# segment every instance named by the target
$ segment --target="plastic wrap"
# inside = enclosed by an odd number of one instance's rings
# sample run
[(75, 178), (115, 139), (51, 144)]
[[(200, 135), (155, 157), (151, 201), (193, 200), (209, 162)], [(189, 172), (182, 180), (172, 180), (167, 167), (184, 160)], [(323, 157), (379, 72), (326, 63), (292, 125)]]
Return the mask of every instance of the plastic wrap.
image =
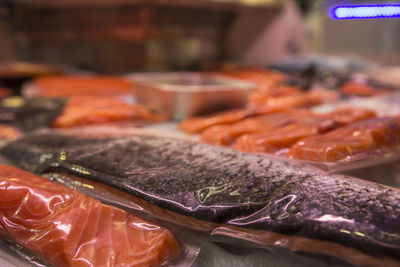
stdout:
[[(239, 120), (235, 123), (211, 126), (201, 132), (201, 142), (219, 145), (231, 146), (239, 150), (256, 153), (266, 153), (266, 157), (274, 157), (286, 161), (292, 161), (315, 166), (331, 173), (335, 173), (378, 165), (395, 161), (400, 158), (399, 145), (400, 134), (399, 129), (400, 117), (381, 117), (375, 118), (377, 112), (361, 107), (352, 107), (344, 106), (339, 108), (322, 110), (321, 108), (313, 111), (305, 109), (299, 109), (256, 116)], [(185, 124), (191, 124), (188, 119)]]
[(30, 83), (25, 84), (23, 90), (23, 95), (27, 97), (40, 97), (55, 98), (77, 96), (113, 96), (130, 97), (133, 95), (132, 86), (129, 82), (122, 78), (109, 76), (89, 76), (77, 75), (75, 76), (49, 76), (37, 78)]
[(19, 245), (14, 242), (4, 239), (0, 239), (0, 266), (5, 267), (46, 267), (46, 265), (38, 256), (31, 252), (27, 249)]
[(171, 262), (179, 256), (179, 244), (169, 231), (115, 207), (102, 204), (97, 200), (41, 177), (7, 165), (0, 165), (0, 234), (4, 237), (12, 240), (40, 256), (46, 262), (56, 266), (119, 266), (123, 265), (158, 266), (166, 262)]
[(315, 116), (307, 116), (300, 119), (295, 120), (291, 123), (276, 128), (270, 131), (261, 132), (257, 132), (240, 136), (234, 145), (235, 149), (251, 152), (280, 153), (281, 150), (289, 147), (299, 140), (303, 138), (320, 134), (337, 127), (337, 123), (333, 120), (329, 118), (323, 118)]
[[(316, 169), (298, 166), (252, 154), (243, 153), (229, 149), (175, 139), (146, 136), (135, 136), (115, 140), (104, 138), (79, 138), (54, 134), (40, 134), (23, 138), (2, 148), (0, 153), (13, 163), (36, 172), (69, 173), (107, 184), (165, 210), (161, 215), (173, 212), (200, 222), (206, 226), (211, 223), (221, 225), (212, 231), (211, 235), (229, 237), (245, 243), (250, 243), (269, 248), (273, 247), (284, 248), (304, 253), (330, 255), (354, 264), (378, 266), (399, 264), (400, 236), (398, 225), (398, 215), (400, 211), (400, 190), (346, 176), (328, 175)], [(176, 217), (176, 221), (180, 221), (182, 217)], [(189, 221), (181, 221), (189, 226)]]
[(179, 128), (183, 131), (187, 133), (199, 133), (204, 130), (210, 127), (223, 124), (229, 124), (237, 122), (243, 119), (260, 115), (267, 114), (279, 111), (281, 109), (261, 108), (255, 108), (251, 108), (221, 112), (212, 116), (198, 117), (189, 118), (183, 121), (179, 124)]
[[(174, 261), (170, 266), (208, 266), (212, 263), (214, 265), (226, 264), (226, 260), (233, 260), (236, 265), (241, 264), (259, 265), (288, 266), (308, 266), (312, 265), (325, 266), (348, 266), (348, 264), (335, 258), (324, 255), (317, 258), (315, 254), (311, 257), (298, 252), (293, 253), (284, 248), (270, 247), (265, 247), (262, 242), (257, 242), (259, 233), (256, 231), (249, 231), (245, 232), (246, 229), (239, 230), (234, 227), (200, 220), (163, 209), (149, 203), (132, 195), (111, 187), (99, 182), (65, 173), (48, 173), (43, 175), (62, 184), (81, 191), (90, 196), (97, 198), (103, 202), (137, 214), (149, 221), (156, 223), (169, 229), (182, 243), (182, 249), (183, 255), (178, 261)], [(211, 248), (214, 253), (209, 253)]]
[(279, 112), (271, 114), (263, 115), (245, 119), (235, 123), (226, 125), (219, 125), (207, 128), (201, 134), (201, 141), (207, 143), (219, 145), (230, 145), (234, 143), (241, 135), (254, 133), (257, 132), (266, 132), (270, 131), (275, 130), (280, 127), (288, 125), (303, 117), (311, 114), (311, 112), (304, 110), (294, 110), (296, 111)]
[(351, 160), (351, 158), (368, 157), (368, 154), (380, 153), (380, 150), (387, 151), (399, 151), (400, 141), (400, 125), (394, 118), (379, 118), (364, 120), (330, 132), (323, 135), (309, 137), (301, 140), (292, 146), (289, 153), (289, 157), (320, 162), (337, 162), (341, 160)]
[(133, 105), (122, 99), (113, 97), (95, 96), (74, 96), (69, 98), (61, 114), (55, 119), (51, 125), (54, 128), (64, 128), (77, 127), (96, 124), (128, 123), (144, 124), (153, 121), (160, 121), (165, 120), (165, 116), (154, 114), (150, 112), (147, 108), (137, 105)]
[[(316, 114), (307, 109), (298, 109), (281, 112), (248, 118), (232, 124), (209, 127), (202, 132), (201, 136), (201, 140), (207, 143), (223, 145), (231, 145), (241, 136), (245, 134), (260, 133), (267, 136), (271, 134), (277, 136), (276, 140), (280, 139), (284, 139), (287, 134), (280, 133), (281, 129), (284, 133), (285, 126), (292, 124), (296, 124), (285, 131), (293, 134), (298, 129), (301, 133), (301, 128), (308, 128), (306, 126), (311, 126), (311, 130), (309, 134), (313, 135), (313, 127), (316, 133), (324, 132), (356, 121), (376, 116), (374, 112), (366, 109), (349, 109), (347, 108), (334, 111), (324, 115)], [(254, 146), (260, 146), (253, 151), (263, 151), (261, 143)], [(300, 133), (299, 137), (303, 136)], [(285, 146), (290, 145), (290, 143)]]

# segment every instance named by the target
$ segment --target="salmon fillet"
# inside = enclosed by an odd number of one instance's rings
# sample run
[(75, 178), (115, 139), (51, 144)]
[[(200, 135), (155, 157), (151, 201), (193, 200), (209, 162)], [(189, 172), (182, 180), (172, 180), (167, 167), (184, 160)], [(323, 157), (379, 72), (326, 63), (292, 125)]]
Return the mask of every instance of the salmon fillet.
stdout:
[(179, 250), (178, 244), (170, 232), (117, 208), (103, 204), (95, 199), (41, 177), (10, 166), (0, 165), (0, 233), (36, 253), (45, 261), (56, 266), (158, 266), (177, 257)]
[(273, 108), (288, 109), (299, 107), (311, 107), (322, 103), (322, 98), (315, 94), (308, 94), (304, 93), (299, 95), (289, 95), (285, 96), (273, 97), (267, 95), (264, 97), (257, 96), (259, 97), (255, 99), (254, 95), (250, 95), (250, 101), (249, 99), (250, 104), (257, 106), (265, 106)]
[(119, 77), (105, 76), (48, 76), (46, 77), (41, 77), (34, 80), (32, 84), (34, 91), (32, 91), (30, 96), (39, 97), (55, 97), (78, 96), (104, 96), (127, 95), (132, 95), (132, 85), (127, 81)]
[(368, 109), (358, 108), (342, 108), (326, 114), (326, 117), (331, 118), (335, 120), (342, 125), (346, 125), (355, 122), (371, 118), (376, 117), (376, 113), (373, 111)]
[(201, 140), (206, 143), (214, 144), (219, 145), (229, 145), (236, 141), (237, 138), (245, 134), (260, 132), (266, 132), (271, 131), (277, 128), (294, 122), (298, 119), (305, 116), (312, 114), (310, 111), (304, 110), (297, 110), (295, 111), (281, 112), (248, 118), (233, 124), (229, 125), (220, 125), (211, 127), (203, 131), (201, 136)]
[(0, 125), (0, 140), (3, 139), (13, 139), (18, 138), (21, 134), (21, 132), (17, 129), (16, 128), (4, 125)]
[(284, 148), (290, 147), (293, 144), (300, 139), (310, 136), (317, 135), (337, 127), (337, 123), (333, 120), (327, 119), (317, 116), (306, 116), (299, 121), (270, 131), (244, 135), (239, 138), (234, 145), (236, 149), (249, 152), (257, 152), (274, 153)]
[(350, 81), (346, 83), (340, 88), (341, 93), (345, 95), (369, 96), (371, 96), (375, 95), (389, 92), (388, 90), (379, 88), (375, 88), (372, 86), (368, 84), (363, 82)]
[(210, 116), (202, 117), (197, 117), (189, 118), (185, 120), (180, 123), (179, 127), (182, 131), (193, 134), (195, 133), (199, 133), (208, 128), (212, 126), (224, 124), (231, 124), (239, 121), (243, 119), (259, 115), (282, 111), (278, 108), (266, 108), (260, 107), (254, 108), (250, 108), (238, 110), (232, 110), (218, 113)]
[(322, 102), (322, 97), (314, 93), (304, 93), (300, 88), (284, 84), (285, 75), (279, 72), (268, 70), (252, 68), (247, 68), (249, 69), (235, 70), (220, 72), (219, 74), (245, 80), (257, 84), (257, 90), (251, 92), (249, 96), (249, 104), (257, 106), (265, 106), (282, 109), (288, 109), (296, 107), (304, 107), (313, 106)]
[(391, 147), (400, 144), (400, 124), (395, 118), (391, 117), (381, 117), (377, 118), (372, 118), (367, 120), (363, 120), (349, 125), (346, 128), (357, 130), (366, 130), (370, 131), (373, 137), (375, 142), (378, 146), (386, 146)]
[(267, 98), (279, 97), (296, 96), (303, 95), (304, 93), (299, 88), (285, 85), (277, 85), (272, 87), (267, 90), (259, 90), (253, 91), (250, 93), (249, 100), (250, 102), (257, 103), (264, 101)]
[(241, 69), (221, 71), (215, 73), (227, 76), (252, 82), (258, 85), (258, 90), (265, 91), (269, 91), (274, 88), (276, 84), (283, 82), (286, 78), (284, 74), (277, 71), (255, 68), (249, 68), (245, 69)]
[(400, 144), (400, 125), (395, 119), (389, 118), (374, 118), (351, 124), (344, 128), (338, 129), (323, 135), (309, 137), (301, 140), (292, 146), (289, 153), (289, 157), (299, 159), (322, 162), (335, 162), (346, 158), (350, 156), (362, 153), (367, 153), (377, 149), (388, 147), (396, 146)]
[(62, 128), (112, 122), (126, 122), (152, 120), (161, 120), (162, 117), (151, 114), (146, 108), (128, 104), (121, 100), (111, 97), (100, 97), (80, 96), (82, 97), (74, 96), (76, 97), (71, 97), (65, 106), (60, 116), (56, 118), (52, 125), (53, 128)]

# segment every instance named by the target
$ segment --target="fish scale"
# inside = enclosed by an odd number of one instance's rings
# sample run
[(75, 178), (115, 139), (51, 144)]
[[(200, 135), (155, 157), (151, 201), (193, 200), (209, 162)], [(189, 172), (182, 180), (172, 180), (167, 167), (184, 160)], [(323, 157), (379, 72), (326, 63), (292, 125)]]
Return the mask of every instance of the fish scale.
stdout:
[[(38, 159), (41, 153), (51, 153), (55, 155), (52, 160), (59, 158), (58, 153), (62, 150), (66, 155), (65, 160), (53, 165), (52, 171), (62, 171), (66, 169), (78, 175), (101, 181), (146, 200), (163, 208), (203, 220), (297, 236), (336, 243), (378, 257), (389, 257), (400, 261), (400, 190), (350, 177), (338, 175), (328, 175), (318, 170), (269, 159), (259, 155), (249, 154), (230, 149), (181, 140), (148, 136), (137, 136), (116, 140), (107, 140), (83, 139), (51, 134), (43, 134), (23, 138), (7, 145), (0, 150), (1, 154), (15, 163), (24, 166), (34, 166), (38, 169), (32, 157)], [(29, 156), (31, 164), (27, 165), (14, 156), (18, 151)], [(87, 174), (80, 172), (78, 168), (71, 168), (74, 164), (83, 167)], [(47, 140), (45, 145), (43, 139)]]

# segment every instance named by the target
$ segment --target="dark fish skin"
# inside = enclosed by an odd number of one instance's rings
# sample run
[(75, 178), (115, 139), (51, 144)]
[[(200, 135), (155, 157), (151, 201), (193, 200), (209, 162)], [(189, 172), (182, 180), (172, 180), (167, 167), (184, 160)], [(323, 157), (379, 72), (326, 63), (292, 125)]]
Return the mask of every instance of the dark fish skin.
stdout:
[(36, 129), (48, 127), (61, 112), (64, 106), (67, 101), (64, 99), (49, 99), (31, 98), (12, 97), (0, 100), (0, 124), (2, 124), (14, 127), (24, 132), (32, 131)]
[(60, 135), (43, 134), (24, 138), (8, 144), (0, 150), (1, 154), (13, 163), (31, 171), (44, 172), (53, 163), (52, 171), (63, 170), (103, 182), (135, 195), (163, 208), (200, 219), (226, 224), (263, 230), (337, 243), (379, 258), (387, 257), (400, 261), (400, 190), (342, 175), (327, 175), (317, 170), (268, 159), (262, 156), (244, 153), (225, 148), (174, 139), (146, 136), (137, 136), (116, 140), (79, 139)]

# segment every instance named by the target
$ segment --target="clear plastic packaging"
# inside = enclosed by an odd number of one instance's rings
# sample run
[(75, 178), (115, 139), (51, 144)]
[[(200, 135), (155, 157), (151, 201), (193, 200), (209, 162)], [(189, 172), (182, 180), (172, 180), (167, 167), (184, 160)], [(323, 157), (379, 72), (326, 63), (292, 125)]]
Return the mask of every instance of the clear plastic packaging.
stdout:
[[(151, 204), (154, 208), (149, 210), (164, 218), (173, 218), (173, 223), (208, 230), (209, 238), (226, 239), (233, 244), (245, 246), (251, 245), (271, 249), (288, 249), (304, 255), (324, 255), (339, 258), (355, 265), (396, 266), (400, 261), (400, 235), (398, 225), (398, 215), (400, 211), (400, 190), (346, 176), (328, 175), (317, 169), (299, 166), (258, 155), (239, 152), (228, 148), (216, 147), (178, 139), (140, 135), (117, 139), (103, 135), (99, 138), (69, 136), (62, 134), (42, 133), (25, 137), (3, 147), (0, 153), (12, 163), (36, 172), (57, 175), (68, 173), (102, 183), (120, 190), (116, 194), (122, 194), (122, 199), (127, 199), (126, 194)], [(181, 215), (171, 217), (171, 213)]]
[[(266, 246), (259, 242), (258, 232), (245, 231), (244, 229), (239, 230), (223, 225), (199, 220), (162, 209), (132, 195), (93, 180), (79, 177), (65, 173), (46, 173), (44, 176), (96, 198), (103, 202), (137, 214), (150, 221), (169, 229), (182, 244), (182, 256), (177, 260), (168, 265), (175, 266), (208, 266), (207, 262), (211, 260), (214, 265), (218, 265), (218, 262), (224, 262), (225, 257), (230, 257), (237, 264), (244, 264), (248, 262), (258, 264), (269, 264), (274, 261), (276, 266), (308, 266), (312, 265), (325, 266), (349, 266), (349, 264), (338, 259), (327, 256), (311, 257), (295, 251), (291, 252), (281, 248)], [(207, 253), (207, 257), (200, 257), (203, 253)], [(209, 253), (211, 248), (214, 253)]]
[(144, 266), (157, 266), (177, 259), (180, 253), (179, 244), (168, 230), (117, 208), (103, 204), (95, 199), (44, 178), (7, 165), (0, 165), (0, 189), (1, 193), (0, 202), (0, 234), (5, 238), (10, 239), (41, 257), (43, 261), (56, 266), (103, 266), (137, 265)]
[(123, 78), (115, 76), (99, 76), (87, 75), (53, 76), (48, 76), (36, 78), (32, 81), (25, 84), (22, 90), (23, 96), (28, 97), (60, 98), (75, 96), (105, 96), (132, 97), (133, 93), (132, 90), (132, 86), (129, 81), (128, 81)]
[(69, 98), (60, 115), (52, 122), (51, 127), (56, 128), (63, 128), (80, 127), (90, 125), (101, 125), (117, 123), (122, 124), (147, 124), (150, 122), (159, 122), (166, 119), (166, 117), (162, 115), (152, 113), (147, 108), (129, 103), (126, 100), (118, 98), (105, 96), (74, 96)]
[(4, 239), (0, 239), (0, 266), (5, 267), (46, 267), (46, 265), (35, 255), (30, 252), (26, 249), (15, 243)]
[(370, 158), (380, 156), (387, 161), (389, 156), (395, 159), (400, 150), (400, 124), (393, 118), (386, 117), (384, 118), (377, 118), (365, 120), (338, 129), (319, 136), (313, 136), (300, 140), (292, 146), (289, 152), (289, 157), (323, 163), (328, 162), (339, 164), (342, 162), (351, 162), (357, 160), (369, 160)]
[(83, 97), (73, 97), (65, 99), (8, 97), (0, 101), (0, 139), (13, 139), (24, 133), (43, 128), (73, 128), (91, 125), (112, 125), (141, 126), (148, 125), (155, 122), (161, 122), (165, 120), (165, 116), (153, 113), (146, 108), (126, 102), (126, 100), (109, 97)]
[[(359, 107), (344, 107), (338, 108), (312, 111), (304, 109), (298, 109), (255, 116), (242, 119), (233, 123), (227, 122), (225, 124), (207, 127), (201, 134), (201, 141), (206, 143), (229, 146), (242, 151), (257, 153), (266, 153), (267, 157), (281, 157), (286, 162), (288, 156), (292, 161), (315, 166), (332, 173), (348, 170), (368, 167), (397, 160), (400, 156), (400, 117), (376, 117), (375, 111)], [(184, 121), (186, 127), (190, 127), (194, 119)], [(216, 114), (213, 119), (219, 118)], [(212, 121), (213, 117), (208, 119)]]

